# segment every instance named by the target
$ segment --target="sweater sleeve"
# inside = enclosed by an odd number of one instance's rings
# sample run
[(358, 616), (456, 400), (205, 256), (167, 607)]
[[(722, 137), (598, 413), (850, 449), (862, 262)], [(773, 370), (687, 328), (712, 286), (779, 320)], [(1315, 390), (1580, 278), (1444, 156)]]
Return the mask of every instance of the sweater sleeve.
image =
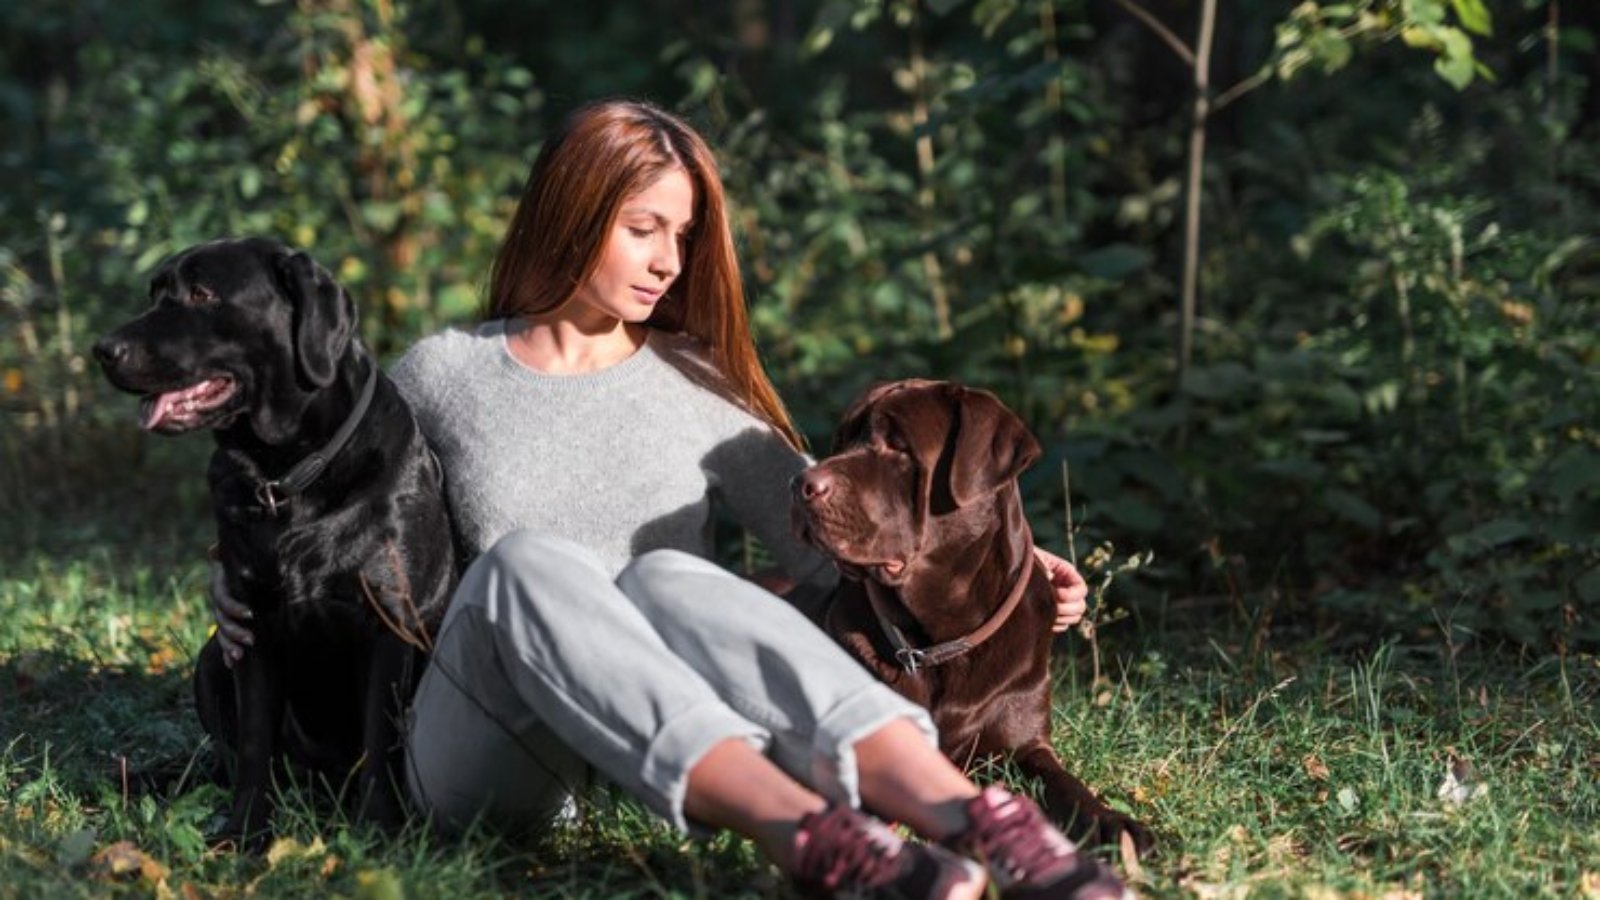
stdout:
[(745, 427), (721, 442), (705, 461), (716, 498), (740, 525), (752, 532), (771, 553), (785, 573), (798, 584), (790, 599), (803, 609), (825, 596), (836, 584), (839, 576), (832, 561), (794, 535), (790, 513), (790, 481), (810, 464), (810, 459), (795, 450), (769, 426), (740, 411)]

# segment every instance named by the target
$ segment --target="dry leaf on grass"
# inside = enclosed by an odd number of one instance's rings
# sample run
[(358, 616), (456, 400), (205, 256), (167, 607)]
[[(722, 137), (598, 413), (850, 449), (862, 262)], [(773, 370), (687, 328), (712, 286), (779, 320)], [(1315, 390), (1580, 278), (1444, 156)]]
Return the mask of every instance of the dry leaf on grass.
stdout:
[(130, 841), (119, 841), (102, 849), (90, 859), (91, 873), (98, 878), (122, 880), (136, 877), (152, 887), (163, 881), (169, 873), (168, 867), (146, 854)]
[(326, 854), (326, 846), (319, 835), (310, 845), (304, 845), (292, 838), (284, 837), (274, 840), (266, 855), (269, 866), (276, 866), (287, 860), (318, 858)]
[(1308, 754), (1303, 759), (1303, 767), (1309, 777), (1317, 781), (1326, 781), (1331, 777), (1330, 769), (1314, 754)]

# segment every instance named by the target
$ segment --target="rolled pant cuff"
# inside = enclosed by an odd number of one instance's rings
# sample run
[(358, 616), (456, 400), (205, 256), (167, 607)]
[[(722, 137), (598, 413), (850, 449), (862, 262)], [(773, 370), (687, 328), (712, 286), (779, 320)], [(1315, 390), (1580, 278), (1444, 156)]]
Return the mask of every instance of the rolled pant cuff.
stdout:
[(819, 793), (831, 800), (860, 808), (859, 773), (853, 745), (897, 719), (908, 719), (920, 729), (934, 748), (938, 746), (937, 730), (925, 709), (905, 699), (886, 686), (874, 683), (867, 688), (841, 702), (818, 720), (812, 744), (812, 786)]
[(741, 739), (760, 751), (765, 751), (772, 738), (768, 732), (739, 716), (720, 701), (695, 705), (666, 722), (651, 741), (640, 767), (640, 780), (646, 792), (644, 801), (681, 831), (690, 832), (690, 824), (683, 810), (689, 773), (705, 754), (717, 744), (728, 739)]

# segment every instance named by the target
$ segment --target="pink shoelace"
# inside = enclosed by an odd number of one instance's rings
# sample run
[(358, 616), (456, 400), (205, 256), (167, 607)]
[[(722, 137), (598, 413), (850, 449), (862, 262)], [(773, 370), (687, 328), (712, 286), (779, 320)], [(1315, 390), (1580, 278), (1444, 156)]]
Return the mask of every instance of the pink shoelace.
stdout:
[(1076, 847), (1047, 822), (1036, 805), (995, 786), (990, 786), (968, 804), (969, 826), (956, 840), (964, 849), (986, 862), (991, 874), (1002, 889), (1021, 883), (1049, 883), (1070, 873), (1078, 863)]
[(889, 829), (844, 806), (832, 806), (822, 812), (809, 814), (801, 820), (797, 837), (796, 878), (800, 881), (832, 891), (842, 888), (867, 888), (889, 884), (899, 875), (904, 862), (900, 857), (905, 843)]

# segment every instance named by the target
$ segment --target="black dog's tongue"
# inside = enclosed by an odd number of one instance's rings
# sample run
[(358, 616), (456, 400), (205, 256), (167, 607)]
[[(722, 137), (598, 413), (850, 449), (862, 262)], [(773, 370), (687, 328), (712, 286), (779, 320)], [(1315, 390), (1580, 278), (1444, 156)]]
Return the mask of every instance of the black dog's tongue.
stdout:
[(140, 427), (146, 430), (154, 430), (170, 418), (175, 405), (177, 396), (180, 392), (169, 392), (161, 394), (142, 397), (140, 404)]
[(193, 426), (201, 414), (227, 400), (233, 389), (231, 380), (224, 377), (207, 379), (185, 388), (144, 397), (140, 405), (141, 427), (147, 430), (182, 429)]

